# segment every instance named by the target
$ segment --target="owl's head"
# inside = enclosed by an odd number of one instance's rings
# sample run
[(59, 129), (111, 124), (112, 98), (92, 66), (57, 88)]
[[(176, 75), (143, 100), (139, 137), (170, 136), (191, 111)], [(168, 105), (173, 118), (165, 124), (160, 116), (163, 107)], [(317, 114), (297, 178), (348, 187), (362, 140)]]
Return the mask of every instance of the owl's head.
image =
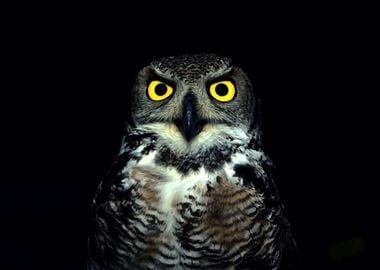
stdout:
[(182, 147), (188, 146), (210, 140), (225, 130), (236, 128), (244, 128), (247, 132), (255, 126), (255, 113), (257, 101), (253, 93), (251, 82), (244, 71), (240, 68), (233, 65), (231, 59), (211, 54), (198, 54), (194, 55), (185, 55), (168, 57), (155, 60), (139, 72), (134, 85), (132, 95), (132, 117), (136, 126), (148, 125), (155, 126), (159, 135), (175, 141)]

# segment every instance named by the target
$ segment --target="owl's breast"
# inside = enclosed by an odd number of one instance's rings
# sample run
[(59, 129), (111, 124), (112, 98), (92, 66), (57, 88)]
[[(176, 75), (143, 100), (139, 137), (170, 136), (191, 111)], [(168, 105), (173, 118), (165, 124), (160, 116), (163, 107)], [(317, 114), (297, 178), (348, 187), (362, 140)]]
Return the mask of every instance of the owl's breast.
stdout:
[[(158, 262), (166, 267), (177, 265), (196, 266), (200, 264), (218, 268), (226, 267), (224, 261), (232, 265), (242, 259), (244, 255), (251, 251), (255, 242), (259, 243), (261, 239), (269, 230), (270, 224), (262, 216), (264, 209), (263, 195), (252, 188), (248, 188), (242, 185), (242, 180), (235, 176), (232, 165), (227, 162), (220, 169), (209, 171), (203, 165), (197, 170), (191, 170), (186, 175), (173, 166), (164, 166), (160, 163), (154, 163), (156, 152), (154, 151), (128, 167), (129, 176), (126, 181), (133, 184), (134, 204), (130, 207), (134, 209), (133, 214), (128, 221), (129, 238), (129, 242), (139, 241), (141, 250), (136, 255), (135, 260), (140, 262), (148, 259)], [(127, 184), (128, 188), (131, 188), (131, 184)]]

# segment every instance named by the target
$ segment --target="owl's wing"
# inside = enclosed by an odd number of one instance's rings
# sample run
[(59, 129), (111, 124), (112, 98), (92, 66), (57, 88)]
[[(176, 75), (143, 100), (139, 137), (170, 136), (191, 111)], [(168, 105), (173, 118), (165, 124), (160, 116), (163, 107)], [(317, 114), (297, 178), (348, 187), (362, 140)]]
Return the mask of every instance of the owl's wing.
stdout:
[[(150, 138), (154, 135), (152, 133), (144, 132), (139, 132), (135, 130), (133, 125), (126, 124), (125, 132), (126, 136), (123, 137), (120, 151), (116, 159), (112, 165), (111, 168), (101, 182), (97, 190), (94, 198), (93, 207), (95, 208), (100, 205), (102, 205), (111, 199), (114, 199), (110, 195), (117, 193), (117, 190), (120, 185), (121, 180), (126, 177), (124, 173), (122, 173), (123, 169), (131, 159), (138, 160), (140, 157), (134, 151), (137, 147), (141, 145), (144, 139)], [(125, 186), (123, 189), (125, 193)], [(149, 144), (147, 148), (149, 148)]]
[(298, 269), (299, 265), (300, 257), (298, 248), (295, 240), (292, 234), (291, 227), (290, 223), (287, 217), (287, 213), (286, 209), (282, 203), (276, 186), (272, 172), (274, 168), (275, 170), (273, 163), (268, 159), (264, 161), (264, 167), (267, 174), (267, 179), (266, 192), (272, 195), (271, 202), (274, 208), (278, 210), (277, 222), (281, 231), (281, 236), (278, 240), (283, 249), (281, 257), (281, 269)]
[(123, 138), (120, 152), (110, 169), (99, 185), (92, 204), (92, 227), (88, 242), (89, 261), (88, 264), (89, 269), (106, 269), (110, 268), (103, 264), (108, 261), (107, 257), (114, 253), (115, 248), (114, 243), (118, 243), (117, 239), (125, 234), (122, 227), (123, 222), (131, 216), (131, 204), (134, 200), (133, 190), (134, 186), (128, 186), (128, 177), (123, 170), (130, 160), (139, 158), (134, 151), (141, 143), (145, 139), (152, 135), (147, 133), (133, 133), (127, 130), (127, 135)]
[(294, 269), (289, 266), (298, 264), (295, 260), (298, 256), (296, 245), (291, 233), (290, 224), (287, 218), (285, 208), (280, 199), (272, 174), (274, 168), (273, 164), (267, 156), (258, 162), (264, 172), (257, 176), (257, 169), (247, 164), (235, 165), (234, 169), (237, 176), (241, 177), (248, 186), (252, 185), (259, 193), (264, 194), (265, 209), (258, 218), (262, 220), (270, 219), (272, 235), (275, 235), (273, 242), (269, 241), (273, 248), (269, 248), (267, 253), (256, 255), (254, 249), (248, 257), (252, 259), (247, 261), (241, 266), (249, 266), (249, 264), (257, 265), (261, 270), (260, 266), (264, 269), (270, 268), (277, 269), (278, 264), (285, 265), (280, 269)]
[(295, 239), (293, 237), (289, 220), (288, 221), (286, 209), (282, 203), (276, 186), (272, 172), (274, 168), (275, 169), (273, 164), (268, 158), (263, 160), (263, 166), (266, 172), (267, 176), (265, 179), (266, 184), (264, 186), (264, 193), (268, 194), (267, 197), (267, 203), (270, 208), (274, 210), (276, 218), (275, 222), (278, 226), (278, 232), (280, 236), (277, 239), (277, 244), (282, 248), (281, 260), (280, 264), (282, 269), (298, 269), (299, 259), (299, 254)]
[(117, 182), (120, 182), (122, 177), (120, 173), (122, 169), (129, 160), (129, 156), (128, 151), (119, 155), (113, 164), (111, 168), (99, 185), (94, 198), (91, 209), (92, 211), (92, 219), (90, 233), (88, 240), (88, 269), (94, 270), (99, 269), (106, 269), (106, 265), (103, 265), (106, 260), (107, 253), (112, 253), (112, 247), (108, 243), (112, 242), (112, 226), (108, 225), (115, 220), (115, 213), (110, 206), (110, 202), (115, 199), (112, 191), (117, 187)]

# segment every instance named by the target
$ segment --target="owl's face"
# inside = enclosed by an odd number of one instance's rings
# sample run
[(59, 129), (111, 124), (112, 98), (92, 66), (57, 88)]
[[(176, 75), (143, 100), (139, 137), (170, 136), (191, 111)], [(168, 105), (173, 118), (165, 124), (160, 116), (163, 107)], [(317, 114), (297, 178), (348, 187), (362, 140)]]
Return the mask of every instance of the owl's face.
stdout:
[(186, 55), (164, 58), (156, 60), (140, 71), (135, 82), (132, 97), (133, 95), (132, 117), (136, 125), (155, 124), (159, 125), (163, 133), (168, 132), (179, 140), (179, 136), (183, 139), (181, 143), (189, 145), (195, 140), (199, 140), (210, 132), (217, 133), (217, 127), (233, 128), (239, 126), (249, 127), (252, 121), (255, 102), (250, 81), (247, 76), (240, 68), (233, 66), (230, 59), (210, 54), (202, 54), (200, 55)]

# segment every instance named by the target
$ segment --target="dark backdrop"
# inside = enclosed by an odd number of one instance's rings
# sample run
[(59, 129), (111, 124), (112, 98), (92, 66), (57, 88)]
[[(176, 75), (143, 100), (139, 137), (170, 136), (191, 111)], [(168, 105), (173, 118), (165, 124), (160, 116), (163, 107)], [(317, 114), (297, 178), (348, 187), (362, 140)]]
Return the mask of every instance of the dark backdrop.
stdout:
[[(163, 14), (156, 14), (153, 21), (144, 26), (141, 20), (125, 19), (135, 11), (129, 10), (115, 21), (111, 13), (106, 17), (83, 10), (78, 14), (29, 14), (28, 8), (6, 20), (3, 53), (5, 64), (1, 103), (2, 163), (0, 197), (1, 222), (0, 241), (0, 269), (81, 269), (85, 259), (91, 200), (97, 185), (109, 168), (117, 153), (125, 120), (128, 114), (128, 91), (137, 70), (156, 57), (181, 53), (212, 52), (230, 56), (247, 71), (263, 101), (264, 133), (264, 148), (277, 165), (276, 180), (299, 246), (303, 268), (364, 269), (376, 266), (379, 221), (377, 217), (379, 142), (379, 111), (370, 79), (375, 73), (371, 71), (371, 45), (374, 39), (366, 26), (371, 24), (370, 18), (359, 19), (354, 10), (351, 16), (341, 16), (339, 8), (332, 13), (300, 14), (290, 8), (284, 13), (280, 10), (273, 14), (270, 9), (258, 20), (248, 13), (238, 14), (243, 8), (228, 11), (237, 14), (232, 20), (224, 13), (211, 18), (207, 12), (173, 18)], [(187, 23), (174, 30), (177, 19)]]

